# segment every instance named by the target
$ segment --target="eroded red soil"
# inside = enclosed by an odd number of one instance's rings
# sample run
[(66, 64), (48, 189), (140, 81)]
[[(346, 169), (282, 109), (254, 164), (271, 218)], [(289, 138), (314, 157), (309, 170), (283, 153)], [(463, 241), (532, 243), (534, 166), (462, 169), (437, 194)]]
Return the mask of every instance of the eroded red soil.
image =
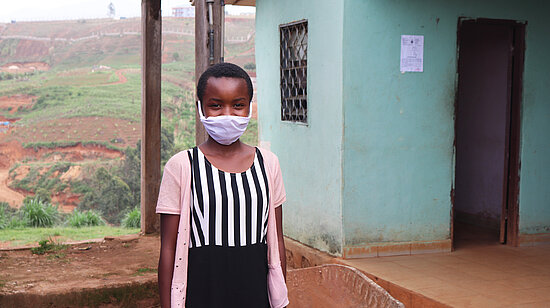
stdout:
[(32, 107), (35, 98), (37, 97), (33, 96), (21, 94), (16, 95), (0, 97), (0, 109), (9, 110), (9, 114), (13, 114), (21, 108), (24, 109)]
[[(101, 118), (95, 117), (60, 119), (54, 121), (34, 123), (29, 126), (16, 126), (16, 118), (7, 118), (0, 116), (0, 122), (10, 122), (6, 129), (0, 132), (0, 201), (8, 202), (12, 207), (19, 207), (26, 196), (33, 193), (21, 190), (15, 190), (11, 188), (12, 179), (9, 172), (13, 168), (15, 179), (23, 179), (30, 169), (29, 164), (44, 163), (54, 163), (58, 161), (68, 161), (76, 164), (63, 174), (53, 174), (65, 182), (78, 179), (81, 173), (80, 164), (101, 160), (108, 160), (122, 158), (124, 154), (118, 150), (110, 149), (102, 145), (92, 144), (85, 145), (81, 144), (54, 148), (23, 148), (20, 139), (27, 142), (50, 141), (83, 140), (103, 142), (122, 148), (135, 145), (140, 136), (140, 123), (114, 118)], [(60, 203), (60, 209), (65, 212), (71, 212), (78, 204), (80, 196), (72, 193), (69, 188), (52, 194), (52, 203)], [(22, 99), (20, 95), (3, 99), (4, 106), (24, 106), (33, 99), (28, 97)], [(39, 172), (46, 173), (48, 166)]]

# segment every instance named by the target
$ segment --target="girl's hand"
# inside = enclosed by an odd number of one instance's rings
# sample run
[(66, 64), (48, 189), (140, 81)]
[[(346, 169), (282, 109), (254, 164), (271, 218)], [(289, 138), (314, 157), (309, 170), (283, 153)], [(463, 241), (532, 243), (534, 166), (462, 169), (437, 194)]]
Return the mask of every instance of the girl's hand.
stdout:
[(279, 251), (279, 255), (282, 269), (285, 280), (286, 282), (286, 250), (284, 242), (283, 232), (282, 221), (282, 205), (277, 206), (275, 209), (276, 224), (277, 230), (278, 243)]

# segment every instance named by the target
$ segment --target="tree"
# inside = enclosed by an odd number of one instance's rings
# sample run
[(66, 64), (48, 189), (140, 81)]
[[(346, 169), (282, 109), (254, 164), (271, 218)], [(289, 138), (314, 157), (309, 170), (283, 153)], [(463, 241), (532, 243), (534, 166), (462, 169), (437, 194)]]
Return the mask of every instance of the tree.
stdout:
[(135, 148), (127, 147), (124, 152), (125, 153), (124, 158), (121, 163), (119, 171), (119, 175), (127, 184), (130, 190), (132, 197), (132, 204), (137, 207), (140, 203), (140, 196), (141, 180), (140, 176), (141, 168), (141, 140), (139, 140)]
[(255, 70), (256, 68), (256, 67), (255, 63), (246, 63), (243, 67), (247, 70)]
[(132, 202), (132, 195), (129, 187), (119, 176), (111, 174), (108, 170), (101, 166), (95, 173), (89, 184), (91, 189), (84, 194), (78, 207), (82, 210), (91, 210), (89, 209), (100, 211), (105, 219), (112, 224), (119, 224), (124, 212), (133, 207)]
[(163, 127), (161, 129), (161, 164), (164, 165), (173, 154), (174, 146), (174, 136), (173, 132)]
[(108, 15), (111, 19), (112, 18), (115, 16), (115, 8), (113, 3), (111, 1), (110, 4), (108, 6), (108, 10), (109, 10)]

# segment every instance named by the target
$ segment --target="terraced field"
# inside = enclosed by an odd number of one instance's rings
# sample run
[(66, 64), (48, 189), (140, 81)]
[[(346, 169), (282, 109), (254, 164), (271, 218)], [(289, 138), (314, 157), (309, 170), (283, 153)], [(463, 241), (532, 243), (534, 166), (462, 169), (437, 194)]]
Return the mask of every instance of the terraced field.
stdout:
[[(140, 138), (141, 101), (140, 36), (140, 18), (122, 20), (107, 19), (42, 22), (20, 22), (0, 27), (0, 202), (7, 202), (13, 207), (19, 207), (26, 196), (33, 196), (41, 188), (47, 187), (53, 203), (57, 203), (63, 211), (68, 212), (80, 205), (83, 194), (81, 185), (101, 167), (117, 174), (131, 188), (136, 173), (124, 175), (122, 166), (129, 149), (135, 149)], [(166, 156), (194, 145), (194, 21), (190, 18), (163, 18), (162, 125)], [(254, 18), (227, 18), (226, 60), (242, 65), (254, 63)], [(256, 143), (257, 135), (256, 123), (253, 119), (249, 130), (243, 138), (249, 143)], [(58, 172), (49, 172), (54, 166), (67, 165)]]

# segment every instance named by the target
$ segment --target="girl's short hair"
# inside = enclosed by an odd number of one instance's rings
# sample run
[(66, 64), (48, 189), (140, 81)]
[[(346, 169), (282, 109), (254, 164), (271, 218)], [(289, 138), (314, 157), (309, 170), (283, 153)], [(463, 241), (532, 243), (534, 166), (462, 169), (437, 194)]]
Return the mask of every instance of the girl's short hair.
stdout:
[(202, 101), (207, 82), (210, 77), (219, 78), (221, 77), (238, 78), (244, 79), (247, 85), (250, 101), (252, 100), (253, 92), (253, 86), (250, 77), (246, 72), (246, 71), (237, 65), (230, 63), (225, 62), (223, 63), (219, 63), (209, 67), (200, 77), (197, 86), (197, 95), (199, 100)]

